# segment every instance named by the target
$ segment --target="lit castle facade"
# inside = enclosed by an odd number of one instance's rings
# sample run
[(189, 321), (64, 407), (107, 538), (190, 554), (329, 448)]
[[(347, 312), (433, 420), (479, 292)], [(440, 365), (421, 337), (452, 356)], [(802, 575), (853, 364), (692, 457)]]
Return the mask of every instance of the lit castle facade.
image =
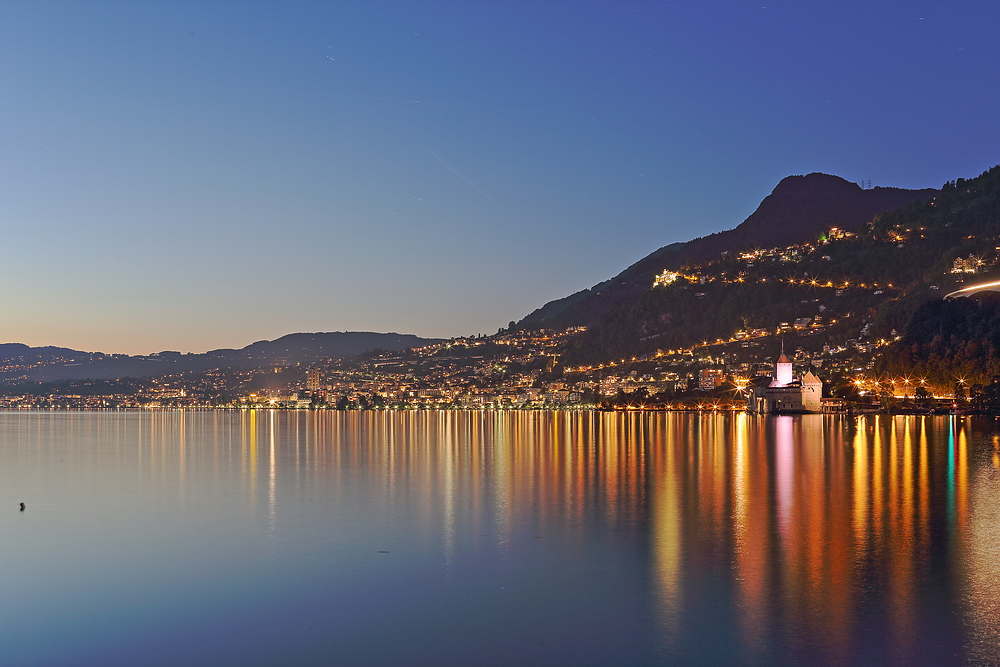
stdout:
[(775, 372), (772, 382), (765, 386), (752, 387), (747, 399), (748, 403), (747, 408), (749, 412), (757, 414), (790, 413), (820, 413), (823, 382), (809, 370), (801, 379), (793, 377), (792, 363), (782, 351), (775, 365)]

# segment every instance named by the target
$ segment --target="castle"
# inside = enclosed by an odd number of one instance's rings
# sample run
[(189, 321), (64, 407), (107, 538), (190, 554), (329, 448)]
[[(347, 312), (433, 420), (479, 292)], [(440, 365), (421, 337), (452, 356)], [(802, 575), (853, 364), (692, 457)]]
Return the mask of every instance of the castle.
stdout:
[(747, 411), (754, 414), (797, 413), (820, 413), (823, 382), (809, 370), (802, 378), (794, 378), (792, 364), (782, 350), (775, 365), (775, 374), (769, 385), (751, 387), (747, 399)]

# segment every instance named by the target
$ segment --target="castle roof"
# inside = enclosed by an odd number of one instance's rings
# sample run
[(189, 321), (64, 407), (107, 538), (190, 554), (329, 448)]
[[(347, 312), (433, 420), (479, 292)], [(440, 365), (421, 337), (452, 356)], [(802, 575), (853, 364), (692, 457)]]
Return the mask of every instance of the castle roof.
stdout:
[(822, 381), (809, 370), (802, 379), (801, 381), (803, 385), (810, 384), (822, 384)]
[(783, 350), (782, 352), (778, 359), (776, 363), (792, 363), (784, 353)]

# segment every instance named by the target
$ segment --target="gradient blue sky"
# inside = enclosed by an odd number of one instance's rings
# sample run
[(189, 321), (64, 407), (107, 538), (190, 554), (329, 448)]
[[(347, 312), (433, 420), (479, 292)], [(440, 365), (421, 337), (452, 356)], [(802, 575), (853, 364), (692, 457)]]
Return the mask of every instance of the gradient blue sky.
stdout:
[(919, 188), (975, 175), (1000, 162), (1000, 2), (760, 2), (591, 3), (575, 2), (223, 3), (0, 3), (0, 224), (3, 238), (1, 341), (129, 353), (235, 347), (297, 331), (374, 330), (445, 336), (489, 333), (544, 303), (606, 279), (659, 246), (734, 227), (787, 175), (821, 171), (872, 184)]

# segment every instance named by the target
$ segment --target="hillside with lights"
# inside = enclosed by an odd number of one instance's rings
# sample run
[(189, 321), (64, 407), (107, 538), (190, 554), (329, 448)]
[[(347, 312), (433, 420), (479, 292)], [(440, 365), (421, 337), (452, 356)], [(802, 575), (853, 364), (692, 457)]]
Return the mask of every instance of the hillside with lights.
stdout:
[(818, 173), (783, 178), (748, 218), (734, 228), (684, 242), (667, 245), (649, 254), (614, 277), (591, 288), (545, 304), (518, 322), (517, 328), (589, 326), (617, 306), (643, 294), (662, 270), (678, 270), (711, 261), (723, 255), (764, 248), (780, 248), (814, 241), (833, 229), (855, 234), (881, 212), (896, 209), (916, 201), (926, 201), (938, 195), (935, 189), (912, 190), (885, 187), (863, 188), (840, 177)]
[[(867, 361), (861, 370), (872, 372), (899, 372), (923, 353), (912, 345), (927, 345), (926, 334), (908, 333), (908, 324), (924, 303), (937, 301), (950, 292), (997, 275), (1000, 238), (1000, 168), (993, 168), (976, 178), (948, 183), (932, 198), (879, 214), (854, 232), (830, 227), (808, 241), (776, 248), (748, 248), (658, 271), (644, 290), (607, 308), (566, 348), (565, 361), (572, 365), (588, 365), (605, 360), (669, 355), (681, 349), (738, 344), (743, 350), (777, 335), (810, 359), (821, 360), (824, 353), (846, 347), (861, 350), (885, 349), (885, 362)], [(984, 352), (978, 363), (962, 352), (963, 374), (987, 380), (1000, 366), (993, 364), (991, 352)], [(975, 327), (948, 333), (942, 319), (937, 346), (958, 346), (969, 337), (976, 338)], [(941, 382), (948, 373), (955, 354), (938, 349), (934, 377)], [(908, 344), (908, 355), (899, 353)], [(901, 345), (891, 346), (900, 337)]]

